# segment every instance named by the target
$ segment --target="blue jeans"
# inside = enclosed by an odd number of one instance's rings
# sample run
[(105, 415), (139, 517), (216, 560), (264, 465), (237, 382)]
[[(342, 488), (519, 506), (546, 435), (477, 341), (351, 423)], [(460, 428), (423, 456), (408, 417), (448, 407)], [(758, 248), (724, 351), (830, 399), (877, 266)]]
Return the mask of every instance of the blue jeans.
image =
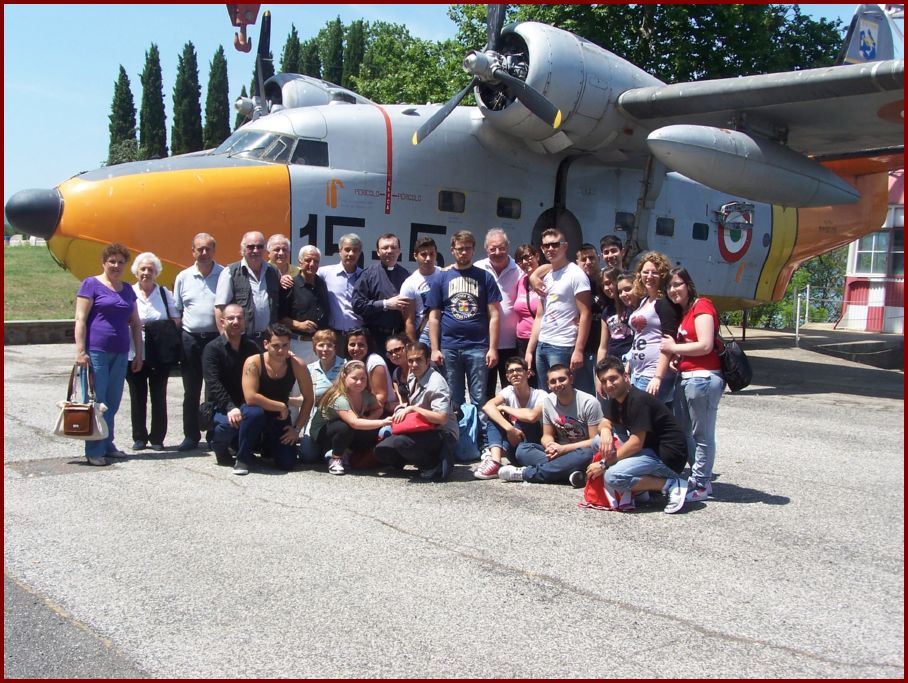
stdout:
[[(97, 351), (88, 351), (93, 372), (95, 395), (98, 402), (104, 403), (107, 407), (104, 417), (109, 429), (108, 439), (92, 441), (85, 441), (85, 456), (103, 456), (115, 450), (114, 442), (115, 422), (115, 417), (121, 402), (128, 364), (127, 359), (127, 353)], [(83, 382), (83, 396), (87, 395), (87, 388)]]
[[(661, 381), (660, 388), (656, 396), (661, 401), (671, 407), (674, 398), (675, 390), (676, 373), (667, 370), (665, 378)], [(631, 384), (645, 392), (652, 376), (637, 376), (635, 375), (631, 377)]]
[(642, 476), (650, 476), (666, 479), (678, 478), (679, 474), (663, 463), (653, 449), (645, 448), (633, 456), (619, 460), (604, 472), (605, 482), (615, 489), (622, 492), (628, 491), (638, 484)]
[(583, 357), (584, 363), (582, 367), (573, 372), (573, 385), (575, 389), (582, 391), (591, 395), (595, 395), (594, 370), (596, 359), (596, 352), (584, 352)]
[(228, 449), (230, 446), (237, 447), (237, 437), (239, 432), (238, 428), (231, 425), (226, 415), (222, 413), (215, 412), (212, 417), (212, 426), (209, 434), (211, 447), (219, 461), (229, 465), (229, 459)]
[(540, 342), (537, 345), (535, 353), (536, 370), (539, 380), (539, 386), (544, 390), (548, 388), (547, 379), (547, 373), (549, 368), (557, 364), (562, 364), (569, 368), (574, 347), (562, 347)]
[(712, 374), (708, 377), (696, 377), (678, 380), (673, 409), (679, 424), (687, 436), (689, 463), (691, 467), (690, 479), (700, 486), (710, 483), (715, 459), (715, 430), (717, 418), (718, 405), (724, 391), (725, 383), (719, 374)]
[(262, 441), (262, 454), (272, 458), (278, 468), (286, 470), (293, 469), (297, 462), (297, 443), (285, 444), (280, 441), (284, 433), (285, 428), (291, 424), (289, 416), (283, 420), (279, 419), (276, 413), (267, 412), (260, 407), (243, 404), (240, 408), (242, 415), (239, 429), (236, 461), (249, 466), (253, 459), (253, 449)]
[[(513, 449), (505, 434), (503, 434), (500, 428), (497, 424), (489, 420), (487, 430), (487, 438), (486, 445), (489, 447), (500, 447), (503, 451), (507, 456)], [(521, 443), (534, 442), (538, 443), (541, 439), (542, 433), (542, 427), (539, 422), (527, 423), (518, 421), (513, 425), (525, 433), (525, 441)]]
[(481, 408), (486, 401), (487, 376), (488, 372), (485, 359), (486, 350), (481, 348), (457, 350), (443, 349), (444, 373), (451, 392), (451, 402), (452, 410), (456, 411), (465, 401), (465, 391), (469, 391), (470, 400), (476, 407), (479, 413), (480, 429), (479, 440), (483, 440), (488, 421)]
[(524, 467), (523, 474), (524, 481), (536, 483), (548, 483), (567, 482), (572, 472), (577, 470), (585, 471), (597, 450), (595, 446), (577, 449), (549, 461), (542, 446), (537, 443), (523, 442), (517, 446), (515, 457), (520, 466)]

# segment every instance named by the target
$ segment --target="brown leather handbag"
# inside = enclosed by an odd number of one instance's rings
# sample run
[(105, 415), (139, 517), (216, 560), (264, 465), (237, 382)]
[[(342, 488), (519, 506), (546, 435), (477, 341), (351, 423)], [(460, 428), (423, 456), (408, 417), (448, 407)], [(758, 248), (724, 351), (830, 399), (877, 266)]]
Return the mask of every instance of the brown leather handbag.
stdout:
[(108, 432), (106, 421), (102, 418), (102, 414), (107, 407), (96, 403), (92, 369), (90, 365), (86, 366), (88, 385), (88, 395), (87, 402), (76, 401), (75, 392), (75, 380), (80, 368), (75, 364), (70, 375), (67, 391), (66, 399), (57, 404), (60, 410), (54, 430), (55, 435), (84, 440), (98, 440), (107, 438)]

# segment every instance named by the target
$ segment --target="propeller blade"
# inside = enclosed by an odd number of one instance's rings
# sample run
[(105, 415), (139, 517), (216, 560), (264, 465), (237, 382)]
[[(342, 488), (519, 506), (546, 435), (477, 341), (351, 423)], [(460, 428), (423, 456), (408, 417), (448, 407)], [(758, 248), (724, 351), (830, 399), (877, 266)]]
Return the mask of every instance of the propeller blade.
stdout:
[(494, 71), (494, 77), (507, 86), (509, 92), (514, 96), (536, 116), (556, 129), (561, 125), (562, 115), (559, 109), (546, 99), (543, 95), (523, 81), (509, 74), (506, 70), (499, 68)]
[(265, 11), (262, 18), (262, 22), (256, 59), (256, 66), (253, 98), (264, 95), (264, 87), (263, 68), (262, 61), (268, 59), (270, 48), (270, 39), (271, 15), (270, 11)]
[(417, 145), (425, 139), (453, 110), (460, 102), (476, 85), (480, 81), (475, 76), (466, 87), (459, 92), (430, 117), (414, 134), (412, 138), (412, 144)]
[(498, 45), (505, 16), (506, 5), (502, 4), (489, 4), (487, 14), (487, 41), (486, 50), (498, 51)]

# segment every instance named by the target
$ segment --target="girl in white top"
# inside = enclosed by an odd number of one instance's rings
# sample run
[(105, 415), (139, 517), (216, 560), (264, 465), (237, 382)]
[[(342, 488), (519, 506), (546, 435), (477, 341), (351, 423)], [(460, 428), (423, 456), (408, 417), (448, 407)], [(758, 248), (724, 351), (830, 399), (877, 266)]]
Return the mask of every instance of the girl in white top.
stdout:
[(642, 256), (638, 264), (635, 290), (641, 298), (639, 306), (630, 317), (629, 322), (635, 333), (628, 364), (632, 384), (637, 387), (655, 396), (670, 406), (673, 398), (675, 373), (670, 367), (671, 353), (661, 351), (662, 336), (667, 334), (673, 337), (677, 334), (681, 308), (663, 297), (664, 286), (668, 279), (672, 264), (665, 255), (657, 252), (648, 252)]

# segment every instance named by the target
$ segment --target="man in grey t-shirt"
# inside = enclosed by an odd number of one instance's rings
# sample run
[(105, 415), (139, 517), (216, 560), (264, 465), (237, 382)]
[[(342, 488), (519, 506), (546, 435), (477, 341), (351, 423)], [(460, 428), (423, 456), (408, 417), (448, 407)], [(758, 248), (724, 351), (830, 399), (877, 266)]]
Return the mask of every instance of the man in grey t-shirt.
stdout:
[(578, 488), (585, 480), (584, 472), (592, 460), (598, 446), (598, 430), (603, 417), (599, 403), (594, 396), (574, 389), (571, 370), (563, 364), (557, 364), (548, 369), (547, 381), (550, 392), (543, 402), (543, 434), (540, 444), (524, 442), (518, 445), (515, 457), (520, 466), (507, 465), (499, 469), (499, 478), (508, 481), (526, 481), (536, 483), (570, 482)]

